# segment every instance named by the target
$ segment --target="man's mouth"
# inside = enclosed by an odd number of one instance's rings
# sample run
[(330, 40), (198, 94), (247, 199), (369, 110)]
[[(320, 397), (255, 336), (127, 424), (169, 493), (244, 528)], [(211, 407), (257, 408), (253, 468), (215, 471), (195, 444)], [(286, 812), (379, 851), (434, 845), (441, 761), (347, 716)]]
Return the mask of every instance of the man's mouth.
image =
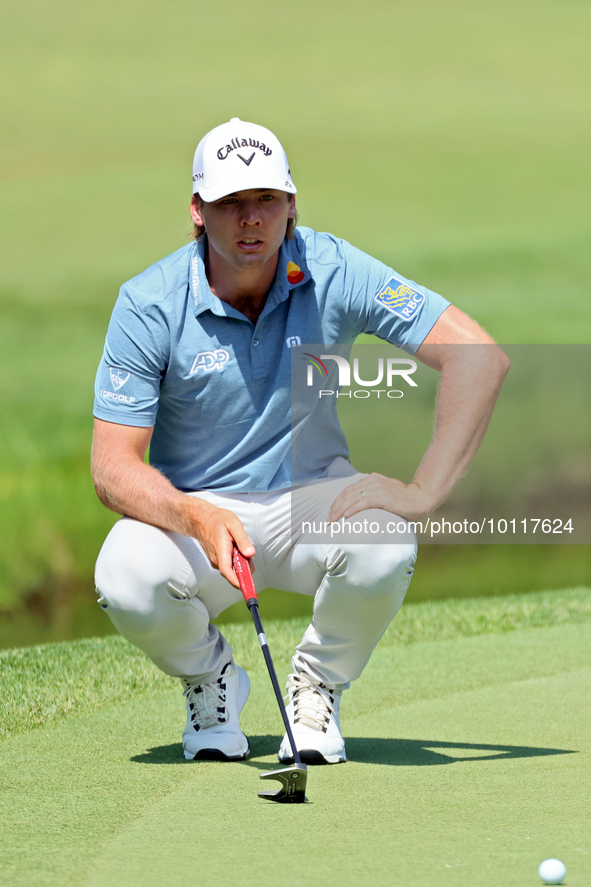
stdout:
[(240, 248), (248, 251), (253, 250), (257, 248), (263, 243), (259, 238), (255, 237), (246, 237), (237, 242)]

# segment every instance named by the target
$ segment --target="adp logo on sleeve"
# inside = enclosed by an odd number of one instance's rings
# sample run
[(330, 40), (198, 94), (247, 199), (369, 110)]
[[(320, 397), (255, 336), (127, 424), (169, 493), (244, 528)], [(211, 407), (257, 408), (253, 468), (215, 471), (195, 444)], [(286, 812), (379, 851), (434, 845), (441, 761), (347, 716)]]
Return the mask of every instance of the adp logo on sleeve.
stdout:
[(392, 277), (377, 294), (375, 299), (390, 311), (402, 319), (407, 321), (415, 317), (421, 308), (425, 300), (425, 295), (396, 278)]

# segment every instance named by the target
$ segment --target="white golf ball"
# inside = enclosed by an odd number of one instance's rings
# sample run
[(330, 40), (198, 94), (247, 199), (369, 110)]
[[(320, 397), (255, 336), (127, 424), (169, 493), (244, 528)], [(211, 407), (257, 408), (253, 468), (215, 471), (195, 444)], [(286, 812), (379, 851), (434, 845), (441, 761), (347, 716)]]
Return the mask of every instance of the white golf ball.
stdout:
[(546, 884), (553, 885), (561, 884), (566, 874), (566, 866), (558, 859), (551, 858), (543, 861), (539, 866), (538, 873), (541, 878)]

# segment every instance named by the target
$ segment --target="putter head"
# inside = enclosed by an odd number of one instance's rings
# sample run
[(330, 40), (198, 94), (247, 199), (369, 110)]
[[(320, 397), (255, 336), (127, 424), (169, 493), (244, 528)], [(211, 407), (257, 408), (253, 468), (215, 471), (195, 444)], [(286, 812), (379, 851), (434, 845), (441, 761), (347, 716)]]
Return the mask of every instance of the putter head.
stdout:
[(305, 764), (296, 764), (279, 770), (266, 772), (259, 775), (262, 780), (271, 779), (279, 781), (282, 787), (278, 791), (262, 792), (258, 792), (259, 797), (273, 801), (283, 803), (304, 803), (306, 800), (305, 793), (307, 778), (307, 768)]

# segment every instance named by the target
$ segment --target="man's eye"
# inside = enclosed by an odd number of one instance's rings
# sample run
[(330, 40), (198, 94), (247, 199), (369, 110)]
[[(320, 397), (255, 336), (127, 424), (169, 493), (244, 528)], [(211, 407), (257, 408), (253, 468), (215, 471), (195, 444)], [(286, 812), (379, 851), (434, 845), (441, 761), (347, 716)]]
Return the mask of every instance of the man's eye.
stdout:
[(274, 195), (268, 194), (264, 194), (266, 195), (262, 195), (262, 200), (266, 201), (268, 202), (273, 200), (274, 199)]

